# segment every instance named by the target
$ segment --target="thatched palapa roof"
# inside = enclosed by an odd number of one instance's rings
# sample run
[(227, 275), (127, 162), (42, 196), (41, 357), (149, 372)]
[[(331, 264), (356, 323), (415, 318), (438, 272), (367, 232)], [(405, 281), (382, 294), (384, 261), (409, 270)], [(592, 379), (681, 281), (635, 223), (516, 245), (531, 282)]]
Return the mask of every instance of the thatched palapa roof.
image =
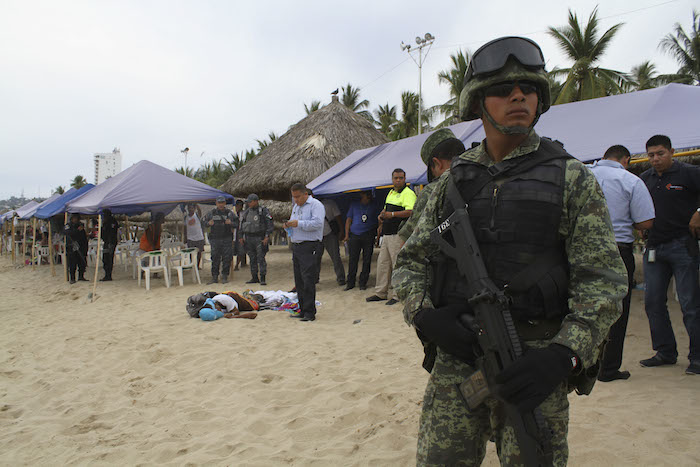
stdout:
[(245, 197), (251, 193), (256, 193), (261, 199), (284, 201), (290, 201), (289, 188), (295, 182), (308, 183), (356, 150), (376, 146), (390, 141), (368, 121), (343, 105), (334, 95), (331, 103), (312, 113), (295, 125), (232, 175), (220, 188), (237, 197)]

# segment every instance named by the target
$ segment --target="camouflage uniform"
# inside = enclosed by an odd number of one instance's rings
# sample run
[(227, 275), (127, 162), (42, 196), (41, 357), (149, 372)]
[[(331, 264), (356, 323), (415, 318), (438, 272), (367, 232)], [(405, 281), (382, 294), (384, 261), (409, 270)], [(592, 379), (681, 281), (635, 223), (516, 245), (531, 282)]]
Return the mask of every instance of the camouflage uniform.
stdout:
[[(626, 271), (618, 252), (604, 196), (594, 177), (581, 162), (572, 159), (566, 161), (564, 196), (559, 232), (564, 240), (570, 272), (568, 305), (570, 312), (564, 319), (557, 335), (549, 341), (529, 341), (529, 347), (542, 347), (552, 343), (560, 344), (576, 352), (584, 368), (591, 368), (598, 358), (600, 347), (612, 325), (620, 316), (620, 303), (627, 290)], [(455, 461), (467, 465), (479, 465), (484, 458), (486, 440), (495, 439), (502, 465), (520, 465), (519, 452), (512, 427), (508, 426), (499, 400), (491, 399), (473, 412), (469, 412), (454, 384), (464, 381), (475, 369), (439, 349), (425, 394), (418, 443), (418, 465), (454, 465)], [(393, 285), (404, 305), (404, 319), (410, 326), (419, 309), (434, 308), (429, 292), (432, 279), (424, 260), (438, 254), (439, 249), (430, 241), (430, 231), (436, 227), (445, 200), (447, 183), (450, 176), (449, 170), (437, 181), (412, 234), (399, 254), (392, 279)], [(553, 432), (554, 465), (565, 465), (567, 461), (568, 400), (566, 395), (571, 389), (564, 382), (540, 406)], [(540, 138), (532, 129), (525, 141), (503, 160), (529, 155), (539, 148)], [(480, 146), (467, 151), (460, 158), (490, 167), (495, 163), (488, 155), (483, 141)]]

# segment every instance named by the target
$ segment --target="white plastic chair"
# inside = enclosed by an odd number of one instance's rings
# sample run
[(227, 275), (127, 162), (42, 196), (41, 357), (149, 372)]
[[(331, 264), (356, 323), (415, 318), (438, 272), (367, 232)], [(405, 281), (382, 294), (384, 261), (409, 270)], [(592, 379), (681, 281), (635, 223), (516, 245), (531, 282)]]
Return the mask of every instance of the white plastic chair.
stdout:
[(37, 265), (41, 265), (42, 263), (42, 258), (46, 258), (46, 262), (48, 263), (48, 259), (50, 254), (50, 248), (47, 246), (38, 246), (35, 250), (35, 254), (34, 258), (36, 266)]
[[(146, 290), (150, 290), (150, 277), (152, 273), (162, 272), (166, 283), (166, 287), (170, 287), (169, 273), (167, 267), (167, 259), (164, 253), (159, 250), (147, 252), (137, 258), (138, 268), (138, 285), (140, 288), (141, 282), (141, 273), (143, 272), (145, 279)], [(148, 259), (148, 263), (145, 267), (142, 263), (144, 259)]]
[(201, 281), (197, 265), (197, 255), (198, 251), (197, 248), (187, 248), (179, 251), (178, 258), (177, 257), (178, 264), (174, 265), (171, 270), (175, 269), (178, 274), (179, 285), (183, 287), (184, 283), (183, 280), (184, 270), (191, 269), (193, 280), (194, 281), (201, 285)]

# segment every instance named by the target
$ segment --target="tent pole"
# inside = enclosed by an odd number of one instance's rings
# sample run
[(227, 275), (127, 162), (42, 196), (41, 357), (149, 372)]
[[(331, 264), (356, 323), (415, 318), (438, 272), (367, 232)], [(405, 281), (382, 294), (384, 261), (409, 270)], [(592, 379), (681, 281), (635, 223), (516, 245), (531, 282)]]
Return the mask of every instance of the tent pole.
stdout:
[(129, 242), (131, 241), (131, 236), (130, 229), (129, 218), (130, 217), (126, 216), (126, 241)]
[(23, 265), (27, 264), (26, 263), (26, 238), (27, 222), (23, 220)]
[(56, 275), (54, 261), (54, 249), (52, 237), (51, 220), (49, 216), (48, 221), (48, 230), (49, 258), (51, 271), (51, 275), (54, 276)]
[(101, 241), (102, 219), (102, 215), (98, 213), (98, 226), (97, 245), (97, 249), (95, 263), (95, 269), (93, 289), (89, 298), (92, 303), (95, 299), (95, 295), (98, 277), (99, 265), (99, 261), (101, 249), (100, 239)]
[(32, 239), (33, 237), (32, 250), (30, 256), (31, 256), (32, 264), (32, 269), (34, 272), (35, 268), (35, 254), (37, 253), (36, 240), (36, 217), (34, 217), (33, 220), (33, 234)]
[[(63, 262), (64, 274), (64, 280), (68, 282), (68, 258), (67, 243), (64, 237), (64, 257), (62, 261)], [(64, 214), (64, 228), (68, 223), (68, 214), (66, 211)]]
[(16, 260), (16, 237), (15, 239), (16, 234), (14, 218), (14, 213), (11, 219), (12, 224), (11, 225), (11, 233), (12, 239), (11, 237), (12, 247), (12, 259), (13, 265), (15, 264)]

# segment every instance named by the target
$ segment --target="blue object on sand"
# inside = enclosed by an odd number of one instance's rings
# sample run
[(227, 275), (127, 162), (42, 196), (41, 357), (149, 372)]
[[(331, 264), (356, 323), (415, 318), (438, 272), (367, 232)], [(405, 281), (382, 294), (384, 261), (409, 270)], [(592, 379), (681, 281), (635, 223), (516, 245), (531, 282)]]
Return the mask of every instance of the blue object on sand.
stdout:
[(207, 321), (213, 321), (223, 317), (224, 315), (222, 312), (211, 308), (204, 308), (199, 311), (199, 315), (202, 320)]

